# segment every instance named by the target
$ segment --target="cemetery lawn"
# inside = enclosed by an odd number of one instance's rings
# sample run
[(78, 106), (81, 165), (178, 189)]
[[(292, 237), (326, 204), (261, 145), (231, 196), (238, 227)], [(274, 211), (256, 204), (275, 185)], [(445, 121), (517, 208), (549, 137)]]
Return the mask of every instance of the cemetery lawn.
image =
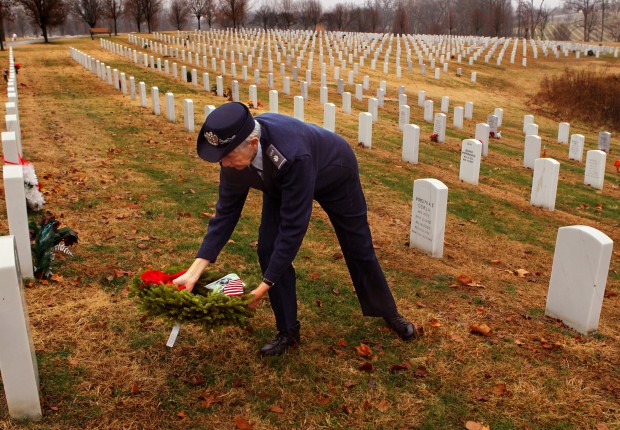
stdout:
[[(508, 64), (499, 68), (477, 63), (478, 85), (454, 76), (455, 62), (441, 81), (418, 75), (388, 82), (388, 96), (374, 127), (372, 150), (357, 146), (357, 114), (367, 104), (353, 101), (353, 115), (343, 115), (330, 72), (329, 98), (337, 105), (336, 130), (348, 140), (358, 156), (377, 253), (402, 314), (424, 328), (424, 338), (403, 344), (377, 319), (363, 318), (331, 225), (317, 204), (309, 230), (296, 260), (302, 345), (280, 358), (260, 359), (256, 351), (274, 336), (274, 318), (266, 299), (246, 329), (231, 328), (206, 333), (190, 325), (183, 326), (174, 349), (165, 346), (172, 323), (144, 318), (127, 294), (131, 277), (147, 269), (191, 265), (217, 201), (218, 167), (199, 160), (195, 152), (196, 133), (183, 131), (182, 99), (193, 98), (197, 130), (202, 122), (204, 106), (226, 101), (195, 86), (131, 63), (100, 47), (100, 41), (87, 38), (19, 46), (13, 53), (22, 67), (19, 73), (19, 109), (25, 158), (34, 164), (47, 202), (45, 208), (80, 235), (74, 258), (58, 255), (50, 281), (29, 281), (25, 292), (39, 368), (44, 415), (40, 423), (19, 423), (9, 418), (3, 391), (0, 395), (0, 424), (5, 428), (55, 429), (463, 429), (468, 420), (497, 429), (620, 429), (620, 184), (620, 176), (612, 166), (619, 153), (618, 130), (611, 130), (613, 152), (608, 157), (603, 191), (583, 185), (584, 165), (567, 159), (568, 146), (556, 143), (558, 121), (571, 121), (571, 132), (586, 135), (586, 150), (595, 149), (598, 130), (565, 118), (546, 116), (532, 100), (545, 73), (562, 73), (565, 67), (602, 67), (619, 74), (618, 59), (529, 60), (527, 69)], [(543, 315), (558, 227), (583, 224), (599, 229), (615, 242), (598, 333), (586, 337)], [(408, 247), (413, 180), (436, 177), (449, 187), (444, 257), (436, 260)], [(525, 114), (535, 115), (547, 156), (562, 162), (554, 213), (529, 205), (532, 172), (522, 167), (522, 121)], [(171, 124), (108, 85), (68, 57), (72, 46), (145, 83), (150, 107), (150, 86), (158, 86), (163, 114), (165, 91), (174, 92), (178, 122)], [(260, 193), (251, 192), (236, 230), (214, 267), (223, 274), (236, 271), (251, 286), (261, 278), (255, 250), (261, 203)], [(473, 136), (476, 122), (483, 122), (496, 106), (504, 109), (502, 140), (491, 139), (477, 188), (458, 181), (461, 140)], [(449, 94), (451, 107), (474, 101), (474, 119), (455, 131), (450, 112), (445, 145), (429, 143), (432, 125), (424, 122), (417, 101), (417, 91), (424, 88), (438, 111), (441, 96)], [(396, 92), (400, 84), (407, 86), (412, 122), (420, 126), (420, 164), (402, 163)], [(318, 85), (312, 85), (305, 113), (306, 121), (322, 125), (324, 109), (319, 105)], [(280, 93), (280, 112), (292, 115), (292, 98)], [(469, 332), (473, 324), (487, 324), (493, 331), (486, 337)], [(268, 107), (266, 74), (260, 76), (259, 99)], [(385, 75), (367, 69), (374, 89)], [(8, 230), (3, 198), (0, 223), (4, 235)], [(241, 100), (246, 100), (248, 83), (239, 79)], [(469, 286), (456, 280), (463, 274), (472, 279)], [(282, 89), (282, 78), (276, 72), (275, 89)], [(7, 51), (0, 53), (1, 64), (8, 65)], [(127, 46), (126, 36), (111, 39)], [(292, 96), (298, 94), (298, 85), (291, 83)]]

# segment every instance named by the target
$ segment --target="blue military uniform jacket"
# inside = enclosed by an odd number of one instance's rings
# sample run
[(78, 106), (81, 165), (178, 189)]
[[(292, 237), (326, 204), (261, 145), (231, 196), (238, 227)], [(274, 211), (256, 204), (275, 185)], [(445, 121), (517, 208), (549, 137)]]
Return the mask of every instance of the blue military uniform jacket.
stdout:
[[(219, 196), (214, 217), (209, 222), (208, 231), (198, 252), (197, 257), (215, 261), (219, 253), (230, 237), (240, 217), (243, 206), (250, 188), (256, 188), (281, 201), (280, 209), (281, 221), (275, 243), (274, 250), (264, 276), (269, 279), (278, 279), (280, 275), (294, 260), (308, 227), (314, 200), (329, 199), (330, 191), (339, 186), (346, 186), (351, 173), (357, 174), (357, 161), (354, 153), (346, 141), (339, 136), (321, 128), (284, 115), (266, 113), (255, 118), (261, 125), (261, 146), (263, 153), (263, 171), (262, 178), (252, 169), (237, 170), (233, 168), (221, 167), (220, 173)], [(338, 204), (344, 212), (349, 208), (360, 208), (360, 202), (354, 204), (340, 194)], [(356, 193), (350, 192), (351, 199), (359, 198)], [(362, 213), (353, 215), (361, 215), (366, 209), (364, 201)]]

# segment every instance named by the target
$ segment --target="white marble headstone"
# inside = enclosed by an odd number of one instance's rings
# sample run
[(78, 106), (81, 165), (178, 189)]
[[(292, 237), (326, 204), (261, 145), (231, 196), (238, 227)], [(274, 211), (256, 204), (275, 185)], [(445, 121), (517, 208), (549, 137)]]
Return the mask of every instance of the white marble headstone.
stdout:
[(533, 123), (528, 123), (530, 124), (525, 125), (525, 132), (526, 136), (529, 135), (538, 135), (539, 128), (537, 124)]
[(581, 162), (582, 162), (583, 156), (584, 145), (585, 139), (583, 135), (579, 134), (573, 134), (570, 138), (569, 153), (569, 157), (567, 158)]
[(271, 113), (277, 113), (279, 112), (278, 91), (276, 90), (270, 90), (269, 93), (269, 108)]
[(569, 142), (570, 124), (566, 122), (560, 122), (558, 128), (558, 141), (559, 143), (568, 144)]
[(584, 184), (589, 185), (596, 189), (603, 189), (605, 172), (606, 159), (607, 155), (604, 151), (596, 150), (591, 150), (586, 152), (586, 161), (584, 177)]
[(489, 127), (490, 133), (497, 134), (498, 131), (499, 121), (498, 117), (494, 115), (489, 115), (487, 118), (487, 123)]
[(477, 123), (475, 131), (475, 139), (479, 140), (482, 144), (482, 156), (488, 156), (489, 142), (489, 137), (490, 129), (487, 123)]
[(474, 106), (473, 102), (466, 102), (465, 104), (464, 115), (465, 119), (472, 120), (473, 118), (473, 114)]
[(324, 103), (324, 128), (330, 131), (335, 132), (335, 112), (336, 108), (335, 104), (331, 103)]
[(371, 113), (367, 112), (361, 112), (359, 115), (358, 140), (363, 146), (368, 148), (372, 147), (372, 128), (373, 118)]
[(527, 134), (526, 132), (527, 130), (527, 126), (530, 124), (534, 123), (534, 116), (532, 115), (524, 115), (523, 126), (523, 132)]
[[(42, 414), (39, 393), (39, 377), (34, 345), (30, 329), (30, 324), (26, 304), (20, 264), (16, 254), (15, 240), (13, 236), (1, 236), (0, 241), (0, 343), (0, 371), (10, 417), (21, 421), (26, 419), (36, 421), (42, 418)], [(22, 166), (13, 166), (20, 169)], [(21, 185), (23, 192), (23, 181)]]
[(450, 112), (449, 111), (450, 98), (447, 96), (442, 96), (441, 101), (441, 112), (446, 113)]
[(405, 104), (406, 105), (400, 105), (399, 112), (399, 127), (402, 131), (403, 130), (405, 125), (409, 124), (410, 120), (410, 108), (409, 106)]
[(402, 160), (414, 164), (418, 164), (419, 144), (420, 129), (417, 125), (411, 124), (405, 124), (403, 128), (403, 139), (402, 156)]
[(437, 138), (438, 143), (444, 143), (446, 135), (446, 126), (447, 118), (445, 114), (441, 113), (436, 113), (434, 119), (434, 124), (433, 133), (439, 134)]
[(588, 226), (576, 225), (559, 228), (556, 243), (552, 269), (546, 304), (545, 315), (559, 319), (568, 326), (583, 334), (590, 334), (596, 331), (598, 327), (612, 253), (613, 241), (606, 235), (600, 231)]
[(433, 120), (433, 101), (431, 100), (425, 100), (424, 103), (424, 120), (428, 122), (432, 122)]
[(413, 193), (411, 222), (410, 235), (410, 247), (415, 247), (435, 258), (442, 258), (445, 232), (445, 224), (447, 208), (448, 190), (447, 186), (439, 180), (432, 178), (414, 180)]
[(535, 160), (532, 186), (530, 204), (550, 211), (554, 211), (556, 198), (560, 166), (559, 162), (550, 158), (539, 158)]
[(525, 139), (524, 154), (524, 167), (534, 169), (535, 165), (535, 160), (540, 158), (541, 152), (541, 138), (536, 135), (527, 135)]
[(462, 145), (460, 167), (459, 179), (465, 182), (473, 185), (477, 185), (479, 180), (480, 163), (482, 151), (482, 143), (476, 139), (466, 139), (462, 141)]

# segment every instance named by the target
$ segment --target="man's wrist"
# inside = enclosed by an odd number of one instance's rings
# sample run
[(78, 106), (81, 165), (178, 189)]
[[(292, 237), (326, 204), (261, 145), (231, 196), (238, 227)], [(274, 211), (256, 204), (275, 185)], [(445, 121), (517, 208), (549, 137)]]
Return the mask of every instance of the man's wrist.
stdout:
[(275, 286), (275, 282), (267, 278), (263, 278), (262, 282), (270, 287), (270, 288)]

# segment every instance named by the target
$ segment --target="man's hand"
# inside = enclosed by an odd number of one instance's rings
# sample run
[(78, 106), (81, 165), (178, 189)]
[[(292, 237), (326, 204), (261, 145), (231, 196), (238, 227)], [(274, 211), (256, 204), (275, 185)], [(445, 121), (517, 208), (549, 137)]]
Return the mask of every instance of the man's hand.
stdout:
[(184, 275), (181, 276), (173, 280), (173, 284), (179, 286), (185, 286), (187, 290), (191, 292), (198, 280), (199, 280), (200, 276), (209, 263), (209, 261), (201, 258), (197, 258)]
[(260, 301), (271, 287), (263, 282), (261, 282), (259, 286), (250, 292), (250, 294), (254, 296), (254, 298), (252, 302), (247, 306), (250, 307), (248, 308), (255, 309)]

